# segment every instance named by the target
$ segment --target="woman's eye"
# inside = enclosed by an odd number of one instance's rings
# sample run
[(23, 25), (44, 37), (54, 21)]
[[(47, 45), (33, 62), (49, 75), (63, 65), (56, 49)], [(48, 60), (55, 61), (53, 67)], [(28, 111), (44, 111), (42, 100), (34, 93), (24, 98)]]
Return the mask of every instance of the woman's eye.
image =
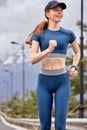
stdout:
[(62, 13), (62, 10), (54, 9), (55, 12), (59, 12)]

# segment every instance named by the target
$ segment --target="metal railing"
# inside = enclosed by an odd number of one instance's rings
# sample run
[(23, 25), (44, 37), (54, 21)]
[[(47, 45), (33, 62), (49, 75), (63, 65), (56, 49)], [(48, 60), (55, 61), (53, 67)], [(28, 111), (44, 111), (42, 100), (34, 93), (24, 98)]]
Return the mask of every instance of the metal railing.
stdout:
[[(4, 114), (5, 113), (0, 112), (0, 114), (3, 118), (4, 116), (4, 119), (10, 123), (25, 127), (26, 128), (33, 130), (39, 130), (40, 125), (39, 120), (40, 119), (36, 119), (22, 118), (11, 118)], [(67, 118), (67, 130), (87, 130), (87, 118)], [(52, 130), (54, 130), (54, 119), (52, 119)]]

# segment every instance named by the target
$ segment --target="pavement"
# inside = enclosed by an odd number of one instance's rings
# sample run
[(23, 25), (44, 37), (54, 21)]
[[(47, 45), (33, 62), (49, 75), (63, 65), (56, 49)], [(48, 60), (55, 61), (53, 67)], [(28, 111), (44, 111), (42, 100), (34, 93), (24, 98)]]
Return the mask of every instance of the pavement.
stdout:
[(14, 125), (10, 124), (5, 121), (3, 117), (0, 116), (0, 130), (30, 130), (25, 128), (24, 128)]

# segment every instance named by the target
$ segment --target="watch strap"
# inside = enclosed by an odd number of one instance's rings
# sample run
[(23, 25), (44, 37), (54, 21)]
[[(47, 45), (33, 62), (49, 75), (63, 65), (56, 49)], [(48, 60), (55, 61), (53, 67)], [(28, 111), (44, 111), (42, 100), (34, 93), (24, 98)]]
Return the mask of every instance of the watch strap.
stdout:
[(76, 69), (74, 70), (77, 70), (77, 66), (73, 65), (72, 64), (71, 69), (74, 68)]

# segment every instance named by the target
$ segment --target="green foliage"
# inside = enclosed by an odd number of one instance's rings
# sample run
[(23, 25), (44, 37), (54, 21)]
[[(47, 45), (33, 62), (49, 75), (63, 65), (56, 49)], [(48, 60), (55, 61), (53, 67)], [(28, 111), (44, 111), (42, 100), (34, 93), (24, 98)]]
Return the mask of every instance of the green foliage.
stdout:
[(77, 95), (79, 93), (80, 89), (80, 80), (79, 76), (75, 78), (71, 78), (70, 80), (71, 86), (71, 92), (73, 95)]
[[(4, 112), (10, 116), (15, 117), (23, 117), (24, 116), (26, 118), (37, 118), (38, 116), (37, 103), (36, 96), (35, 92), (29, 92), (27, 91), (24, 103), (23, 100), (19, 97), (19, 93), (17, 92), (14, 94), (11, 100), (12, 101), (6, 102), (8, 103), (3, 103), (3, 106), (5, 106), (3, 110), (3, 112)], [(8, 109), (10, 111), (5, 111)]]
[(84, 68), (86, 68), (87, 70), (87, 58), (83, 58), (81, 61), (83, 62)]
[(73, 64), (72, 63), (72, 58), (71, 57), (67, 57), (66, 60), (66, 66), (69, 65)]
[(84, 104), (85, 107), (86, 112), (87, 110), (87, 101), (85, 99), (84, 103), (85, 105)]
[(69, 110), (70, 112), (73, 108), (77, 108), (75, 107), (79, 105), (78, 101), (76, 101), (75, 96), (72, 94), (70, 98), (69, 106)]
[(22, 100), (20, 99), (18, 91), (17, 91), (12, 98), (11, 101), (8, 102), (8, 108), (12, 109), (11, 110), (8, 114), (11, 116), (16, 117), (20, 117), (22, 106)]
[(25, 106), (25, 114), (26, 112), (25, 117), (32, 118), (37, 118), (38, 116), (37, 103), (36, 96), (35, 92), (29, 92), (28, 94), (28, 91), (26, 95)]
[[(68, 116), (69, 117), (73, 117), (73, 118), (77, 116), (79, 116), (74, 113), (78, 110), (79, 103), (80, 102), (76, 101), (75, 96), (72, 94), (71, 94), (69, 103)], [(71, 113), (71, 114), (70, 115), (70, 113)]]
[(87, 49), (87, 41), (85, 45), (84, 44), (84, 49)]
[[(81, 21), (79, 19), (76, 23), (77, 26), (81, 26)], [(86, 28), (87, 28), (87, 24), (85, 23), (83, 23), (83, 27)]]
[[(23, 109), (23, 103), (22, 99), (19, 98), (19, 96), (18, 92), (15, 93), (11, 101), (7, 102), (8, 103), (3, 103), (3, 106), (4, 104), (6, 109), (9, 108), (7, 109), (11, 111), (3, 111), (9, 116), (18, 118), (19, 116), (19, 118), (23, 117), (23, 113), (21, 112), (24, 112), (24, 117), (27, 118), (38, 118), (38, 114), (37, 105), (36, 95), (35, 92), (28, 92), (27, 90), (26, 97), (24, 103), (24, 111), (22, 111)], [(75, 97), (75, 93), (71, 93), (68, 112), (69, 113), (74, 109), (76, 108), (77, 110), (77, 108), (79, 104), (80, 103), (76, 101)], [(53, 107), (52, 111), (52, 115), (54, 118), (55, 114), (55, 110)], [(76, 117), (75, 113), (73, 111), (73, 114), (67, 116), (70, 117)], [(86, 100), (85, 105), (87, 108), (87, 102)]]

